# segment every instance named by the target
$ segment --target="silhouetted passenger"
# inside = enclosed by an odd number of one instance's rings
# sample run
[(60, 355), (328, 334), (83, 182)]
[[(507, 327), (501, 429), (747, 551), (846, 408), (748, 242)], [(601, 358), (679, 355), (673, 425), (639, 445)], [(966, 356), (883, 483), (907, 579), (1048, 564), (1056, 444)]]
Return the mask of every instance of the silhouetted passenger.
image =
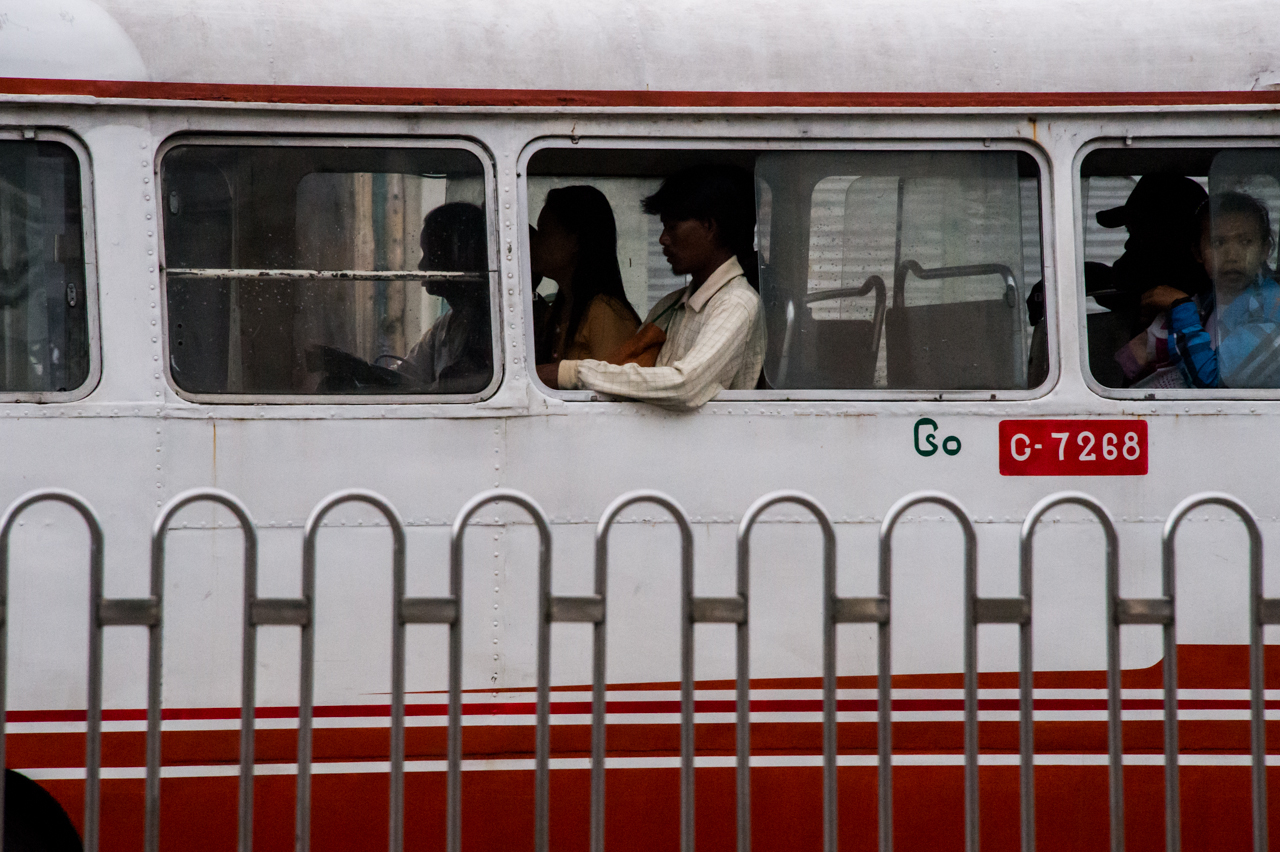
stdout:
[(606, 359), (634, 334), (641, 320), (626, 296), (617, 258), (617, 235), (615, 219), (607, 198), (596, 188), (583, 185), (552, 189), (547, 195), (532, 243), (532, 263), (535, 270), (558, 283), (558, 290), (535, 343), (538, 364), (569, 359)]
[(1104, 386), (1126, 386), (1167, 361), (1163, 341), (1157, 336), (1147, 337), (1145, 331), (1161, 309), (1145, 296), (1160, 286), (1170, 286), (1191, 295), (1207, 292), (1210, 282), (1196, 256), (1200, 230), (1195, 215), (1208, 194), (1197, 182), (1181, 175), (1153, 174), (1142, 176), (1123, 206), (1097, 212), (1096, 221), (1105, 228), (1126, 227), (1129, 234), (1124, 253), (1111, 265), (1090, 262), (1085, 264), (1086, 293), (1111, 313), (1089, 315), (1090, 366), (1094, 375)]
[(484, 212), (477, 206), (462, 202), (454, 202), (437, 207), (426, 216), (421, 238), (423, 256), (418, 267), (424, 271), (466, 273), (471, 275), (457, 278), (431, 278), (424, 284), (429, 294), (443, 298), (450, 307), (411, 349), (396, 369), (435, 393), (477, 393), (487, 386), (493, 374), (493, 359)]
[[(634, 340), (648, 335), (662, 342), (653, 365), (570, 359), (538, 368), (544, 382), (567, 389), (584, 388), (679, 409), (697, 409), (723, 389), (756, 388), (764, 358), (766, 338), (759, 294), (755, 291), (756, 261), (753, 248), (755, 217), (754, 181), (748, 172), (731, 166), (706, 166), (686, 170), (667, 178), (657, 192), (644, 200), (644, 212), (660, 217), (664, 228), (659, 241), (675, 275), (690, 275), (690, 284), (658, 301)], [(616, 353), (610, 360), (628, 361)]]

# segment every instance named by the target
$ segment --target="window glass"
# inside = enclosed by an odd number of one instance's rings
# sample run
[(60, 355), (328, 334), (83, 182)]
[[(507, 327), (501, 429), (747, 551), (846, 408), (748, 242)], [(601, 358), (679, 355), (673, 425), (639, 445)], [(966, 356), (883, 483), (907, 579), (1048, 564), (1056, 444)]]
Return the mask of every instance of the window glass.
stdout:
[(1082, 163), (1086, 305), (1090, 368), (1095, 379), (1105, 386), (1156, 391), (1207, 388), (1280, 388), (1280, 284), (1276, 284), (1276, 217), (1280, 210), (1280, 155), (1266, 149), (1146, 148), (1095, 150)]
[(52, 142), (0, 141), (0, 393), (68, 392), (84, 384), (90, 373), (89, 319), (86, 289), (80, 170), (76, 156), (67, 146)]
[(761, 265), (761, 291), (769, 316), (770, 347), (764, 374), (774, 388), (1017, 389), (1039, 385), (1047, 372), (1046, 338), (1029, 316), (1027, 301), (1041, 280), (1038, 172), (1033, 158), (1014, 152), (956, 153), (767, 153), (757, 161), (760, 200), (770, 202), (770, 258)]
[[(1048, 370), (1044, 324), (1028, 316), (1028, 298), (1042, 292), (1038, 167), (1031, 156), (1015, 152), (891, 153), (573, 149), (547, 148), (530, 158), (528, 183), (529, 221), (535, 225), (547, 211), (548, 192), (561, 187), (592, 186), (606, 197), (616, 222), (618, 260), (630, 305), (643, 318), (662, 297), (688, 282), (672, 274), (659, 242), (663, 223), (642, 213), (641, 204), (669, 176), (691, 166), (721, 163), (745, 168), (756, 177), (756, 250), (767, 331), (767, 347), (761, 389), (1022, 389), (1040, 384)], [(547, 335), (538, 318), (557, 314), (534, 303), (535, 337)], [(539, 364), (566, 356), (553, 345), (539, 347)], [(554, 303), (555, 283), (542, 279), (537, 292)]]
[(494, 338), (491, 319), (489, 258), (482, 163), (470, 152), (446, 149), (364, 149), (313, 147), (186, 145), (170, 149), (162, 163), (170, 372), (178, 388), (197, 394), (477, 394), (493, 379)]

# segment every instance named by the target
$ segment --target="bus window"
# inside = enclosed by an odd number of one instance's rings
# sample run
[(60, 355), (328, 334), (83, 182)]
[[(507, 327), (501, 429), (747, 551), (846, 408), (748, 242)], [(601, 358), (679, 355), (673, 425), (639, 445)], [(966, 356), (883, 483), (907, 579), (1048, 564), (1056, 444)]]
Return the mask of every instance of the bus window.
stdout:
[(89, 316), (82, 220), (81, 178), (77, 155), (64, 144), (42, 141), (4, 141), (0, 143), (0, 394), (19, 399), (46, 394), (73, 391), (86, 383), (90, 374)]
[[(1039, 207), (1039, 167), (1030, 155), (1012, 151), (920, 153), (634, 150), (546, 147), (530, 158), (528, 175), (529, 222), (536, 223), (551, 188), (587, 184), (607, 196), (617, 223), (619, 264), (630, 303), (642, 317), (664, 296), (687, 282), (671, 273), (658, 242), (662, 223), (641, 211), (641, 200), (656, 190), (663, 178), (693, 164), (724, 163), (749, 169), (756, 177), (756, 251), (768, 339), (761, 388), (843, 390), (1015, 390), (1037, 386), (1048, 373), (1045, 325), (1035, 328), (1028, 318), (1027, 299), (1042, 280)], [(543, 280), (538, 293), (554, 300), (554, 283)]]
[(1104, 387), (1137, 389), (1151, 393), (1219, 388), (1280, 388), (1280, 285), (1276, 281), (1276, 218), (1280, 210), (1280, 155), (1264, 149), (1183, 148), (1095, 150), (1082, 161), (1082, 181), (1086, 311), (1090, 369), (1095, 380)]
[(1041, 277), (1038, 170), (1032, 157), (1014, 152), (949, 152), (945, 153), (769, 153), (758, 158), (757, 175), (760, 185), (769, 187), (771, 259), (761, 265), (761, 291), (769, 313), (770, 348), (764, 374), (773, 388), (851, 389), (986, 390), (1022, 389), (1038, 385), (1047, 374), (1046, 338), (1029, 323), (1026, 301)]
[(446, 400), (472, 399), (493, 383), (495, 343), (484, 171), (481, 161), (469, 151), (443, 148), (422, 149), (184, 144), (171, 148), (161, 160), (169, 369), (174, 384), (187, 394), (264, 396), (357, 395), (368, 396), (428, 395)]

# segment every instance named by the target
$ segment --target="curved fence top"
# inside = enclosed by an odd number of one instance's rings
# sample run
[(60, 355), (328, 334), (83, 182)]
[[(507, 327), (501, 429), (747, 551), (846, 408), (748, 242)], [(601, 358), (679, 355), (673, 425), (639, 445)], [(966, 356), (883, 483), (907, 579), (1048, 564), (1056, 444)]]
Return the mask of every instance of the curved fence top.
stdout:
[(225, 490), (214, 488), (193, 488), (176, 495), (161, 509), (152, 527), (153, 540), (167, 530), (174, 516), (185, 507), (200, 502), (207, 502), (222, 506), (233, 514), (245, 535), (256, 538), (256, 525), (248, 509), (240, 499)]
[(331, 511), (339, 506), (350, 503), (362, 503), (378, 510), (388, 522), (397, 546), (402, 548), (404, 541), (404, 525), (401, 516), (391, 503), (381, 495), (368, 489), (345, 489), (333, 493), (317, 504), (310, 514), (304, 526), (304, 548), (308, 551), (314, 551), (316, 536), (325, 518)]
[(89, 528), (92, 547), (100, 549), (103, 541), (103, 530), (96, 512), (81, 496), (67, 489), (55, 488), (32, 490), (13, 502), (0, 520), (0, 557), (7, 561), (9, 536), (12, 528), (21, 514), (33, 505), (43, 502), (56, 502), (64, 504), (76, 510)]

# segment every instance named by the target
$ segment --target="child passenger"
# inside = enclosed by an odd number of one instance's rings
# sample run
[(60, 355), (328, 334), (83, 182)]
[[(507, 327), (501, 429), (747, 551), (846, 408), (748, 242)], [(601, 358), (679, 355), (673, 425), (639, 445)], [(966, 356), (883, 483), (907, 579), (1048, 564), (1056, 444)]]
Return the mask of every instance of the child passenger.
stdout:
[(1202, 208), (1199, 255), (1215, 288), (1200, 304), (1183, 292), (1165, 285), (1154, 290), (1145, 301), (1168, 309), (1169, 357), (1192, 387), (1280, 388), (1280, 286), (1266, 263), (1273, 244), (1268, 209), (1256, 199), (1236, 191), (1213, 195)]

